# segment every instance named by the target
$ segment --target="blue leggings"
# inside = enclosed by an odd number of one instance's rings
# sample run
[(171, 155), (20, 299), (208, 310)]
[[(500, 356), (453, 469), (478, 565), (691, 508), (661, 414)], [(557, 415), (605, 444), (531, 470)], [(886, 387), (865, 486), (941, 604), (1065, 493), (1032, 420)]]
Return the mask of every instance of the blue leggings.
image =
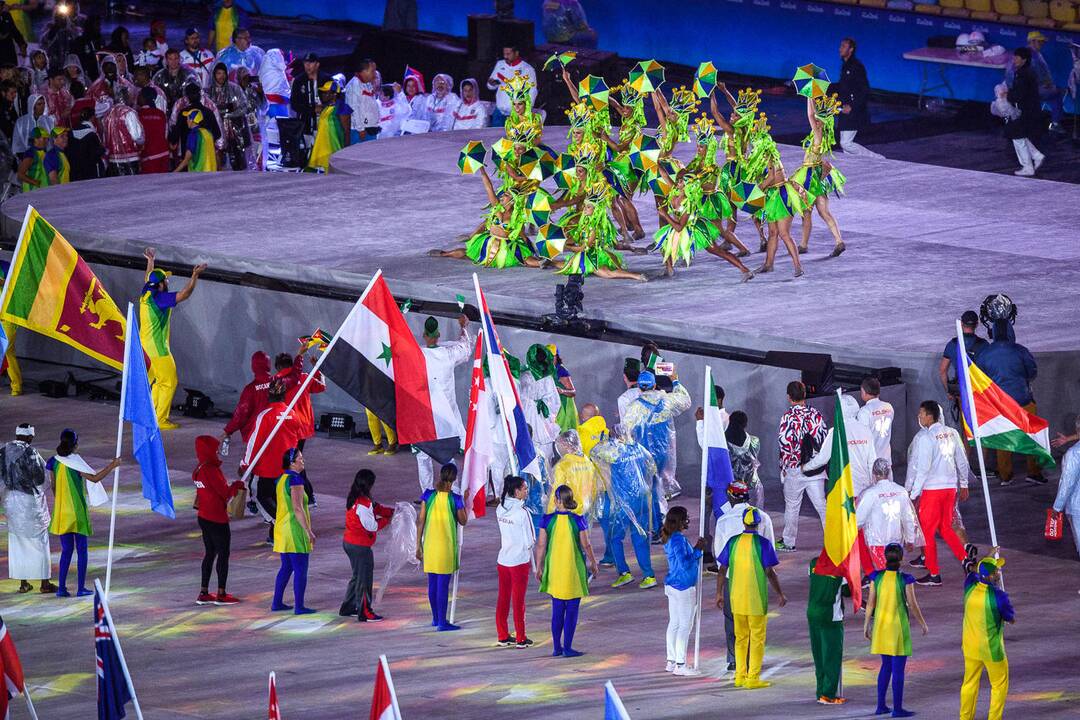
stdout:
[(283, 605), (283, 597), (285, 589), (291, 576), (293, 580), (294, 611), (301, 611), (304, 607), (304, 598), (306, 586), (309, 558), (309, 553), (281, 553), (281, 565), (276, 578), (272, 607), (280, 609)]
[(447, 617), (450, 585), (452, 574), (444, 574), (428, 573), (428, 591), (429, 603), (432, 614), (432, 627), (445, 627), (449, 625)]
[(551, 628), (553, 640), (553, 645), (555, 654), (573, 650), (572, 643), (577, 625), (580, 602), (580, 598), (565, 600), (552, 598), (552, 611)]
[(67, 577), (73, 550), (77, 552), (77, 568), (78, 590), (85, 590), (85, 583), (88, 561), (87, 536), (76, 533), (68, 533), (60, 535), (61, 547), (61, 552), (59, 564), (59, 587), (65, 590)]
[(879, 671), (877, 683), (878, 699), (877, 713), (887, 712), (886, 693), (889, 686), (890, 678), (892, 682), (893, 708), (894, 713), (903, 710), (903, 693), (905, 670), (907, 656), (899, 656), (881, 655), (881, 667)]

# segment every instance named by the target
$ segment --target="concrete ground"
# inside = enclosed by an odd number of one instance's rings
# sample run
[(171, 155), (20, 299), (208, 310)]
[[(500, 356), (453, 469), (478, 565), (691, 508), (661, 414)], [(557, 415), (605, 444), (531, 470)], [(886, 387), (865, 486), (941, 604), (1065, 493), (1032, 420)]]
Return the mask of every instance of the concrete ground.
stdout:
[[(262, 543), (266, 528), (252, 517), (235, 522), (229, 590), (245, 601), (232, 608), (194, 606), (202, 548), (192, 509), (193, 437), (219, 433), (224, 421), (180, 419), (183, 428), (165, 435), (178, 516), (174, 522), (151, 513), (140, 496), (136, 469), (123, 470), (111, 608), (147, 718), (253, 717), (265, 713), (267, 672), (276, 670), (280, 703), (286, 717), (335, 718), (363, 716), (367, 712), (378, 654), (388, 655), (404, 718), (564, 718), (599, 717), (605, 680), (613, 680), (633, 718), (707, 717), (722, 714), (750, 718), (851, 718), (872, 716), (877, 663), (861, 634), (861, 615), (848, 621), (844, 670), (847, 705), (835, 709), (814, 704), (814, 679), (805, 622), (806, 566), (822, 535), (811, 516), (802, 517), (798, 553), (782, 556), (778, 573), (790, 601), (784, 609), (772, 607), (764, 674), (774, 687), (756, 692), (735, 690), (725, 670), (721, 612), (707, 605), (701, 631), (702, 678), (680, 679), (663, 674), (666, 600), (661, 589), (609, 588), (615, 572), (605, 569), (583, 606), (577, 644), (588, 654), (575, 660), (549, 658), (548, 599), (532, 586), (528, 598), (530, 635), (538, 645), (527, 651), (494, 648), (495, 559), (499, 540), (492, 516), (483, 518), (466, 528), (458, 614), (462, 632), (436, 635), (429, 626), (424, 579), (408, 573), (392, 583), (378, 610), (388, 619), (377, 625), (361, 625), (336, 615), (349, 568), (340, 546), (344, 494), (357, 467), (369, 467), (379, 473), (374, 495), (385, 504), (411, 500), (417, 493), (415, 469), (409, 455), (369, 458), (365, 441), (311, 440), (305, 455), (320, 501), (313, 517), (317, 541), (312, 560), (307, 603), (321, 612), (301, 618), (267, 612), (278, 558)], [(1080, 578), (1076, 562), (1005, 548), (1007, 584), (1019, 619), (1006, 633), (1012, 675), (1006, 716), (1033, 720), (1069, 717), (1076, 708), (1075, 672), (1080, 651), (1069, 639), (1077, 632)], [(14, 594), (15, 581), (0, 581), (1, 612), (16, 643), (41, 717), (92, 717), (95, 687), (90, 600)], [(956, 718), (961, 674), (961, 570), (948, 561), (944, 587), (917, 591), (932, 632), (926, 638), (915, 632), (904, 703), (926, 718)], [(46, 458), (62, 427), (79, 429), (82, 455), (96, 467), (112, 456), (117, 407), (75, 399), (55, 400), (28, 395), (0, 402), (0, 429), (33, 421)], [(95, 509), (90, 576), (103, 577), (109, 516)], [(778, 488), (770, 487), (766, 503), (780, 531)], [(1010, 517), (1010, 496), (995, 497), (999, 524)], [(666, 567), (661, 549), (654, 546), (653, 559), (661, 581)], [(376, 578), (380, 577), (387, 539), (376, 545)], [(692, 491), (682, 501), (695, 519), (697, 502)], [(22, 702), (14, 701), (12, 718), (27, 717)], [(984, 684), (979, 717), (985, 717), (988, 692)], [(972, 526), (973, 541), (985, 544), (987, 538)], [(236, 445), (226, 467), (235, 466)]]

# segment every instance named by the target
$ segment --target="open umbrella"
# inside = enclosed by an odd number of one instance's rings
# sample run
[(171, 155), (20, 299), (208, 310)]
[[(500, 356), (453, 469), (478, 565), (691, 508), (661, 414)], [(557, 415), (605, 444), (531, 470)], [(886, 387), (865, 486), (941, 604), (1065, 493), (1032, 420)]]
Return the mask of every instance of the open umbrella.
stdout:
[(554, 258), (562, 252), (565, 246), (566, 238), (563, 229), (555, 223), (546, 223), (539, 227), (537, 236), (534, 244), (538, 254), (546, 258)]
[(493, 162), (498, 163), (504, 161), (512, 155), (513, 148), (513, 144), (507, 137), (503, 137), (492, 144), (490, 151), (490, 155)]
[(656, 171), (661, 151), (658, 140), (652, 136), (643, 133), (636, 136), (631, 143), (630, 161), (632, 166), (639, 171)]
[(551, 177), (555, 173), (554, 160), (549, 154), (538, 148), (530, 148), (521, 154), (518, 164), (518, 171), (528, 179), (541, 182)]
[(605, 80), (601, 77), (589, 74), (579, 82), (578, 91), (580, 100), (588, 102), (598, 111), (606, 109), (608, 105), (610, 93), (609, 88)]
[(798, 67), (792, 81), (798, 93), (809, 98), (822, 97), (826, 95), (830, 82), (825, 69), (811, 63)]
[(551, 55), (545, 62), (543, 66), (543, 70), (547, 70), (557, 63), (562, 67), (567, 66), (571, 61), (575, 59), (577, 55), (577, 51), (565, 51), (567, 52), (558, 53)]
[(729, 192), (729, 200), (734, 204), (743, 208), (749, 212), (753, 212), (762, 209), (765, 203), (765, 193), (756, 182), (741, 181), (733, 184)]
[(557, 186), (562, 189), (566, 190), (570, 188), (571, 184), (571, 179), (575, 173), (576, 169), (576, 163), (572, 155), (568, 153), (561, 153), (555, 158), (554, 165), (554, 179)]
[(662, 197), (666, 197), (669, 193), (673, 185), (670, 181), (665, 180), (663, 176), (657, 175), (649, 180), (649, 184), (650, 188), (655, 195)]
[(701, 63), (696, 71), (692, 89), (699, 98), (704, 98), (709, 96), (715, 88), (718, 80), (717, 76), (718, 72), (713, 63), (707, 61)]
[(628, 83), (632, 88), (643, 94), (647, 94), (659, 88), (665, 80), (665, 68), (655, 60), (640, 61), (636, 67), (629, 72)]
[(487, 154), (487, 150), (483, 143), (479, 141), (469, 141), (460, 152), (458, 160), (458, 166), (463, 174), (474, 174), (484, 166)]
[(553, 200), (552, 195), (542, 188), (538, 188), (526, 197), (526, 208), (530, 215), (531, 221), (534, 225), (541, 226), (546, 224), (550, 221), (551, 207)]

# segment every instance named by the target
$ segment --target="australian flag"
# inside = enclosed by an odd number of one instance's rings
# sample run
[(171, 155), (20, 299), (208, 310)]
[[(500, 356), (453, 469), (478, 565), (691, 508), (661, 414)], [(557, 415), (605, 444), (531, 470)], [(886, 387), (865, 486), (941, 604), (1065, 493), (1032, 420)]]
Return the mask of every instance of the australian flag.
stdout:
[(106, 615), (104, 603), (101, 596), (101, 589), (97, 586), (94, 597), (94, 628), (96, 659), (98, 720), (118, 720), (126, 717), (126, 706), (132, 699), (127, 678), (127, 671), (119, 651), (112, 627)]

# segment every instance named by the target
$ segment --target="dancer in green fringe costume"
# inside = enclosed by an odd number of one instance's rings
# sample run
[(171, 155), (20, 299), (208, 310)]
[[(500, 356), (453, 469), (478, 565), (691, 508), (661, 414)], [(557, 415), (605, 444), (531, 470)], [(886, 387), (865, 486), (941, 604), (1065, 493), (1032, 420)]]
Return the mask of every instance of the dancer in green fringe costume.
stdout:
[(765, 194), (763, 213), (769, 228), (765, 262), (756, 272), (771, 272), (779, 239), (783, 241), (795, 268), (794, 276), (799, 277), (804, 273), (796, 246), (789, 233), (794, 217), (803, 213), (806, 208), (805, 194), (802, 188), (787, 179), (776, 144), (770, 134), (766, 116), (762, 112), (751, 130), (750, 153), (746, 161), (744, 178), (762, 178), (756, 182)]
[(790, 180), (805, 189), (807, 197), (807, 207), (802, 217), (802, 239), (798, 251), (807, 252), (812, 223), (812, 210), (816, 208), (832, 234), (835, 242), (831, 256), (836, 257), (845, 251), (846, 247), (842, 239), (839, 227), (829, 208), (829, 193), (834, 192), (839, 196), (846, 182), (844, 175), (825, 158), (831, 154), (835, 143), (834, 122), (841, 105), (836, 95), (816, 98), (807, 98), (807, 114), (811, 131), (802, 143), (805, 151), (803, 164), (792, 176)]
[[(721, 221), (714, 221), (720, 229), (725, 242), (720, 246), (727, 251), (732, 246), (738, 249), (737, 257), (749, 256), (750, 251), (735, 234), (738, 208), (730, 201), (731, 189), (739, 182), (742, 163), (745, 153), (739, 142), (734, 124), (738, 121), (740, 115), (734, 110), (738, 103), (723, 83), (717, 83), (717, 89), (724, 93), (733, 109), (729, 118), (725, 118), (720, 111), (715, 95), (710, 95), (710, 108), (713, 119), (723, 132), (717, 140), (717, 151), (723, 150), (724, 158), (718, 174), (716, 192), (723, 194), (731, 208), (731, 213)], [(756, 225), (764, 242), (764, 235), (761, 231), (761, 223), (757, 221)]]

